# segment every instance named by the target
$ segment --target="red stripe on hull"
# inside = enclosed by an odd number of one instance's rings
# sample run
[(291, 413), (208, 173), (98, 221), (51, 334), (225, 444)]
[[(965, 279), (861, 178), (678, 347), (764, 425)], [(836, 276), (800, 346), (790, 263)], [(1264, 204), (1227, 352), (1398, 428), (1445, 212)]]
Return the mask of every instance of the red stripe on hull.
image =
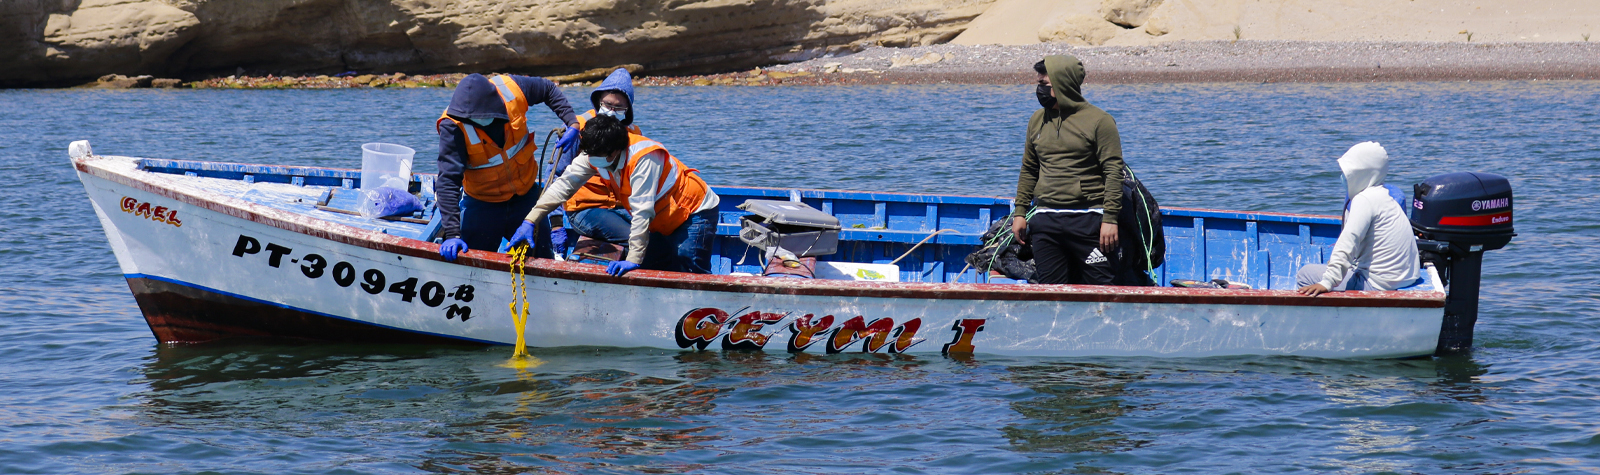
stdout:
[(275, 338), (340, 342), (446, 345), (474, 345), (479, 343), (365, 324), (254, 301), (184, 285), (146, 278), (127, 278), (128, 284), (155, 337), (162, 343), (197, 343), (232, 338)]

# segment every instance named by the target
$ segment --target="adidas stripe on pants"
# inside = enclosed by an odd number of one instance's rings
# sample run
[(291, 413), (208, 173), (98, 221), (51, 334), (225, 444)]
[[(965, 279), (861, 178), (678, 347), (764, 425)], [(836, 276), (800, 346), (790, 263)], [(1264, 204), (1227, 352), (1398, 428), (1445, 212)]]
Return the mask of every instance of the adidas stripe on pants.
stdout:
[(1098, 213), (1052, 213), (1037, 213), (1028, 222), (1028, 241), (1031, 245), (1037, 270), (1031, 282), (1043, 284), (1072, 284), (1113, 285), (1113, 255), (1105, 255), (1098, 248), (1102, 215)]

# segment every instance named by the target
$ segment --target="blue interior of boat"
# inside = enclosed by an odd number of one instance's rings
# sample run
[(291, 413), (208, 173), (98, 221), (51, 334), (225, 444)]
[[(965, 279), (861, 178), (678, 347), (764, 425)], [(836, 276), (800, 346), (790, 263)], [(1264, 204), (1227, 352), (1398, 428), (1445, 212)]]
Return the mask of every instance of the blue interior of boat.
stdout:
[[(1008, 216), (1013, 208), (1010, 198), (737, 187), (712, 187), (722, 197), (718, 234), (713, 246), (713, 265), (715, 273), (762, 273), (764, 253), (739, 240), (740, 218), (750, 214), (736, 207), (750, 199), (800, 201), (840, 219), (838, 253), (817, 258), (822, 261), (886, 264), (898, 258), (899, 282), (1016, 283), (1000, 276), (986, 276), (966, 264), (963, 258), (983, 245), (981, 237), (992, 221)], [(1293, 289), (1295, 272), (1304, 264), (1325, 262), (1340, 230), (1340, 221), (1333, 217), (1280, 215), (1212, 210), (1162, 209), (1166, 248), (1165, 264), (1152, 270), (1160, 286), (1177, 279), (1200, 280), (1223, 279), (1269, 289)], [(199, 186), (257, 203), (338, 223), (433, 242), (441, 224), (432, 207), (432, 175), (413, 175), (412, 187), (425, 202), (427, 210), (397, 219), (370, 220), (355, 214), (360, 171), (317, 168), (141, 158), (140, 167), (145, 171), (205, 178)]]

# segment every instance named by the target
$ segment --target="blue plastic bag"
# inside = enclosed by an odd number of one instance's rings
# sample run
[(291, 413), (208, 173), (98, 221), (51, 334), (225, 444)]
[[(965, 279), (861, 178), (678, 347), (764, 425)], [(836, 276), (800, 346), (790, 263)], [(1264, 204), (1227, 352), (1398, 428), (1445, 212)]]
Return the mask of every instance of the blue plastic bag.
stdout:
[(358, 210), (362, 216), (370, 219), (375, 218), (399, 215), (407, 215), (423, 209), (421, 201), (415, 196), (406, 191), (390, 187), (380, 187), (362, 192), (362, 199)]

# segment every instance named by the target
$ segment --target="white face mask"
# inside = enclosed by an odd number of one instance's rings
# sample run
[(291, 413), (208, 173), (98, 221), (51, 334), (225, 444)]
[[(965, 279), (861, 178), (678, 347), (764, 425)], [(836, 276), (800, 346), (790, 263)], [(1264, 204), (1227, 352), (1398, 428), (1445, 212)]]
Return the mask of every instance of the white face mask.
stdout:
[(480, 126), (488, 126), (494, 122), (495, 118), (471, 118), (470, 120), (475, 123), (476, 123)]
[(613, 161), (609, 155), (600, 157), (592, 156), (589, 157), (590, 164), (597, 168), (607, 168), (613, 166)]

